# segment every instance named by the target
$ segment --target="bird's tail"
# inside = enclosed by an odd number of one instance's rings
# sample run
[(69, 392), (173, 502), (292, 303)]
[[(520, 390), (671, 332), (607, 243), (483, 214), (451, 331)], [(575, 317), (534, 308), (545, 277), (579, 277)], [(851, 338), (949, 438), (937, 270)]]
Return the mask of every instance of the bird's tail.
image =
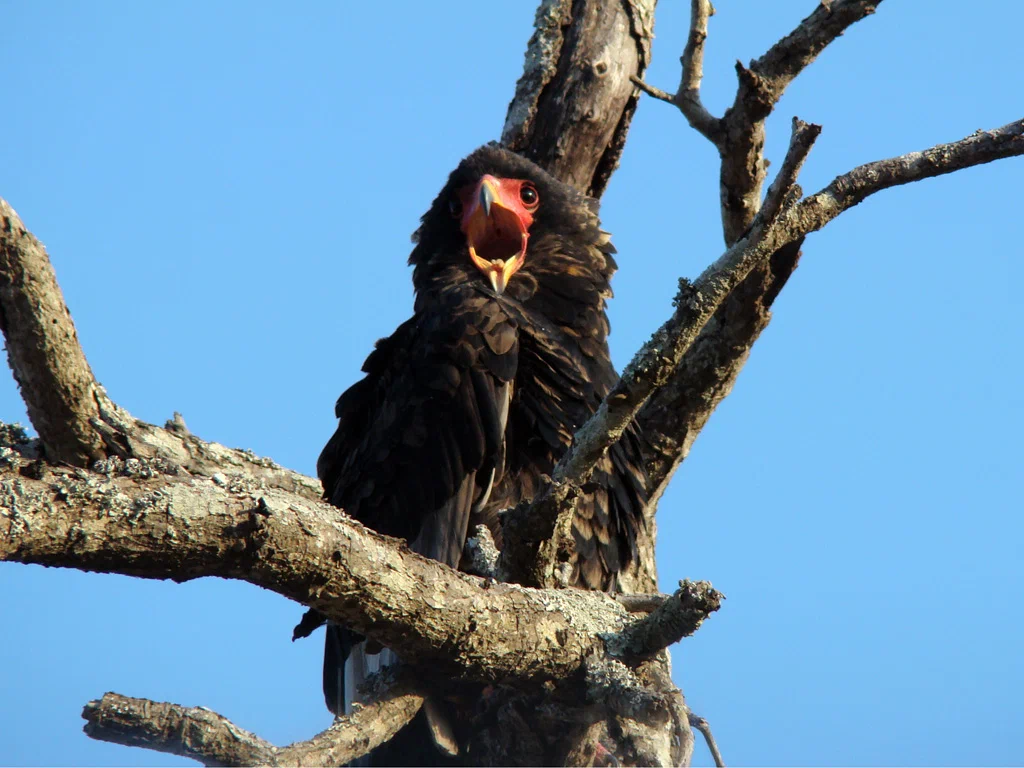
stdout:
[[(383, 668), (397, 662), (397, 658), (393, 652), (385, 648), (376, 653), (367, 653), (367, 643), (363, 636), (335, 624), (327, 624), (323, 673), (323, 687), (325, 702), (329, 710), (337, 716), (351, 714), (353, 704), (361, 700), (359, 689), (369, 676), (378, 672)], [(452, 757), (459, 755), (458, 743), (449, 717), (440, 703), (428, 698), (423, 705), (422, 714), (434, 744), (442, 754)]]
[(340, 626), (328, 623), (326, 633), (323, 669), (323, 690), (326, 706), (336, 716), (345, 715), (351, 706), (352, 698), (346, 695), (346, 666), (353, 648), (361, 638), (354, 637), (353, 633)]

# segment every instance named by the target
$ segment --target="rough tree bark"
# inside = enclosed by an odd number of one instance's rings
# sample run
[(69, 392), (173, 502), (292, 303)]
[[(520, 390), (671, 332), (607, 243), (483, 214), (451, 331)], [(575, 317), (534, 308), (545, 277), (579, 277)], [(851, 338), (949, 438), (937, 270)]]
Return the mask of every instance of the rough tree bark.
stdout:
[[(484, 577), (457, 573), (353, 522), (319, 500), (320, 484), (259, 457), (199, 440), (178, 419), (161, 428), (138, 422), (108, 398), (89, 370), (45, 252), (6, 203), (0, 202), (0, 326), (39, 441), (7, 426), (0, 431), (0, 559), (180, 581), (211, 575), (239, 579), (276, 591), (399, 650), (404, 664), (376, 681), (372, 703), (306, 742), (279, 748), (206, 710), (109, 694), (85, 706), (86, 733), (96, 738), (190, 756), (209, 765), (333, 765), (353, 759), (386, 740), (416, 714), (426, 694), (460, 697), (479, 713), (463, 758), (477, 764), (688, 764), (695, 728), (705, 735), (719, 765), (721, 759), (706, 722), (689, 711), (669, 676), (666, 647), (695, 631), (723, 597), (706, 583), (683, 582), (675, 595), (617, 596), (558, 589), (548, 555), (596, 461), (634, 417), (644, 426), (654, 512), (657, 499), (712, 411), (730, 389), (754, 341), (770, 320), (769, 308), (795, 267), (804, 238), (874, 192), (1024, 152), (1024, 120), (920, 152), (853, 168), (813, 195), (803, 196), (796, 178), (821, 128), (795, 120), (789, 151), (765, 197), (764, 122), (789, 82), (847, 27), (871, 13), (877, 4), (847, 0), (826, 2), (750, 67), (738, 66), (739, 85), (734, 104), (721, 119), (711, 116), (700, 101), (702, 54), (711, 8), (707, 0), (694, 0), (679, 92), (671, 95), (643, 83), (652, 34), (653, 0), (543, 0), (502, 140), (582, 189), (599, 197), (618, 162), (640, 89), (677, 106), (693, 127), (714, 143), (722, 157), (722, 213), (726, 250), (694, 281), (681, 280), (673, 314), (635, 357), (593, 418), (583, 427), (540, 496), (509, 514), (506, 550)], [(654, 574), (652, 541), (643, 543), (642, 567)], [(495, 582), (494, 574), (517, 574), (519, 583)]]

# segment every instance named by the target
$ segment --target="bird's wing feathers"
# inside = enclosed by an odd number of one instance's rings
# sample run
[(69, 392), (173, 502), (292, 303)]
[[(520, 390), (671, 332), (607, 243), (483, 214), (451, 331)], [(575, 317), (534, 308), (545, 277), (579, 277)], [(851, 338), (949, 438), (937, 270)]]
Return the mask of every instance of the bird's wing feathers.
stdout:
[[(380, 341), (363, 366), (367, 375), (339, 397), (336, 409), (339, 427), (321, 454), (317, 466), (327, 500), (378, 532), (406, 539), (413, 551), (455, 567), (460, 560), (472, 511), (485, 504), (493, 486), (505, 471), (505, 430), (518, 356), (518, 329), (494, 296), (474, 288), (454, 287), (423, 306), (391, 336)], [(329, 709), (340, 715), (353, 700), (353, 689), (362, 677), (357, 669), (374, 667), (357, 635), (341, 627), (329, 625), (324, 668), (324, 693)]]
[(319, 458), (318, 469), (328, 500), (379, 532), (407, 539), (413, 550), (453, 566), (459, 561), (471, 510), (483, 500), (496, 477), (504, 471), (505, 426), (518, 357), (518, 327), (499, 302), (485, 291), (458, 285), (441, 293), (388, 338), (381, 341), (364, 366), (367, 376), (342, 395), (337, 404), (339, 427)]

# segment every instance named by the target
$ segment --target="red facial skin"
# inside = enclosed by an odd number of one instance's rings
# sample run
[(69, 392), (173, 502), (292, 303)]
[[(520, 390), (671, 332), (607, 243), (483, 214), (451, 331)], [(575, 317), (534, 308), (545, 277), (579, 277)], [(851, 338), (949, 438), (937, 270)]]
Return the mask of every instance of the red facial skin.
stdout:
[(483, 176), (477, 184), (462, 188), (458, 193), (462, 208), (461, 229), (467, 239), (470, 257), (476, 267), (487, 276), (494, 290), (501, 295), (514, 274), (521, 268), (525, 260), (530, 227), (539, 204), (539, 197), (532, 183), (519, 179), (498, 178), (488, 174)]

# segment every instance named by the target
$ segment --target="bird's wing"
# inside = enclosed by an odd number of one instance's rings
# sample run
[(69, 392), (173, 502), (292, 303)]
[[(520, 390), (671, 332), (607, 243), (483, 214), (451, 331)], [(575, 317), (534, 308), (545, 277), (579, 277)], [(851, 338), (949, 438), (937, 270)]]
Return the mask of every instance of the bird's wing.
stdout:
[(379, 342), (363, 367), (368, 375), (340, 397), (336, 410), (340, 424), (318, 460), (318, 473), (325, 486), (325, 498), (376, 531), (406, 539), (413, 550), (451, 565), (458, 564), (472, 507), (481, 504), (504, 467), (505, 426), (518, 357), (517, 326), (491, 294), (471, 288), (453, 287), (422, 308), (390, 337)]
[[(366, 525), (386, 535), (404, 538), (417, 553), (456, 567), (461, 557), (471, 513), (486, 504), (492, 489), (504, 472), (505, 430), (518, 356), (518, 327), (493, 296), (475, 289), (455, 286), (426, 303), (390, 337), (380, 341), (363, 366), (367, 375), (343, 394), (337, 404), (338, 428), (318, 459), (318, 473), (324, 485), (326, 499)], [(329, 709), (341, 715), (351, 701), (359, 670), (369, 662), (363, 649), (352, 651), (361, 638), (343, 628), (329, 625), (324, 664), (324, 694)]]

